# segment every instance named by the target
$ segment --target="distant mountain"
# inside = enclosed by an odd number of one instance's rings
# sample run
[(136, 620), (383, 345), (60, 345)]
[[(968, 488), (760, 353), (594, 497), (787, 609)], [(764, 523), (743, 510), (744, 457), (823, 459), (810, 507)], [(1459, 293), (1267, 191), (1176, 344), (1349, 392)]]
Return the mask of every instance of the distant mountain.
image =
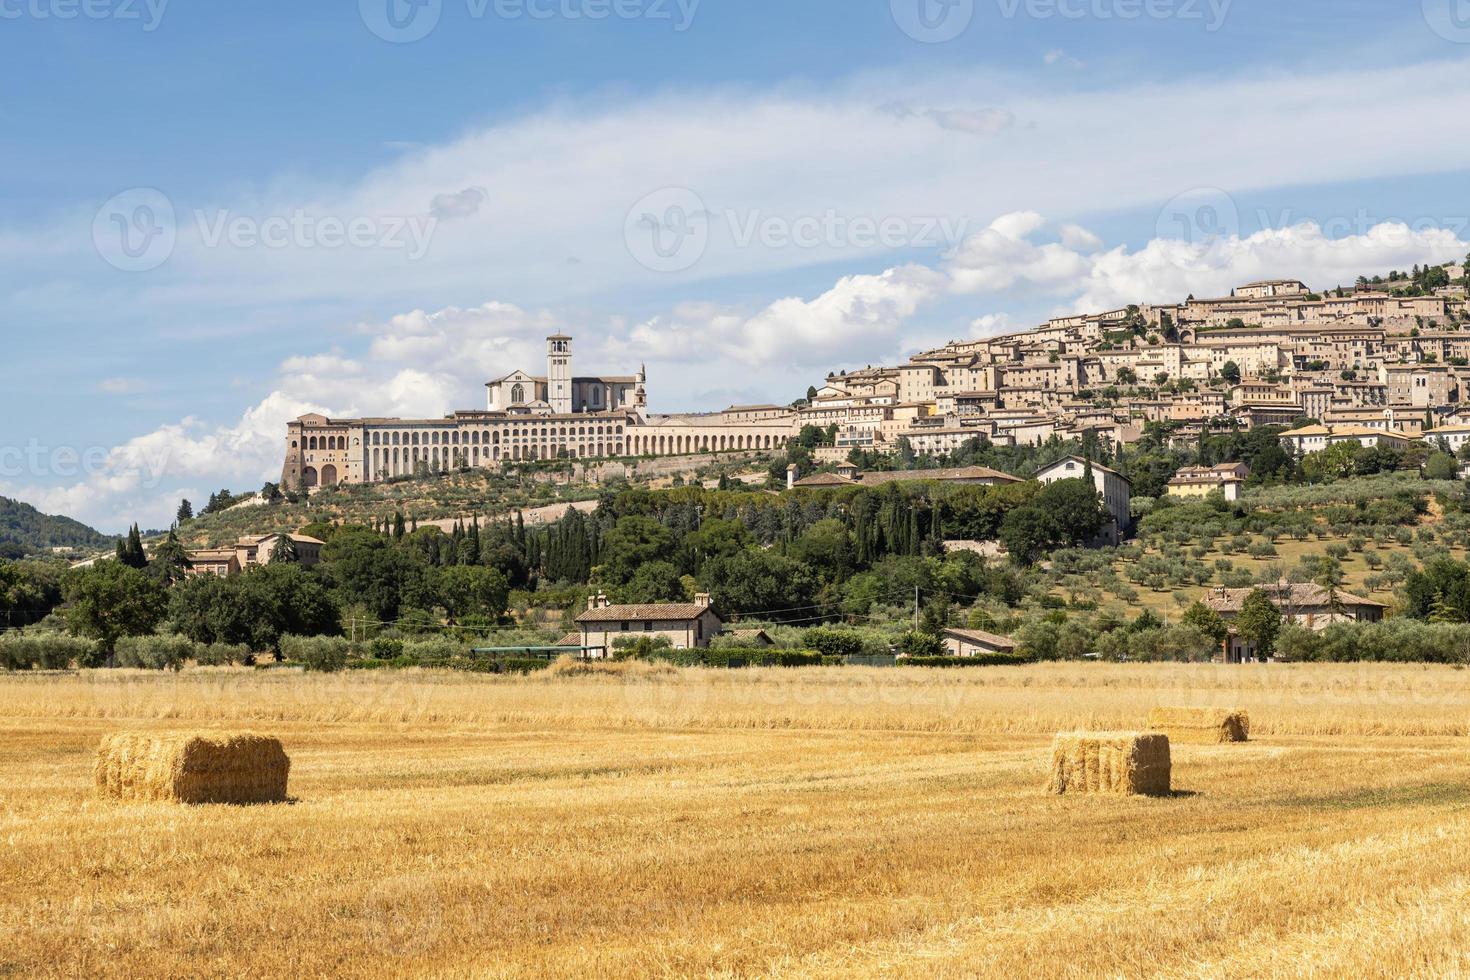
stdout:
[(43, 514), (31, 505), (0, 496), (0, 557), (14, 558), (26, 555), (49, 553), (52, 548), (64, 547), (85, 550), (101, 549), (111, 546), (115, 539), (70, 518)]

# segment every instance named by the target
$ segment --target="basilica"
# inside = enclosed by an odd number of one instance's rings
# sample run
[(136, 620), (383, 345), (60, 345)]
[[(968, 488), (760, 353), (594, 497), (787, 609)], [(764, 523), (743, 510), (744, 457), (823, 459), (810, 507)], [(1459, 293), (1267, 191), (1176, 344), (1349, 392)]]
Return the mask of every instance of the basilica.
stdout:
[(523, 461), (549, 459), (611, 459), (635, 456), (663, 456), (779, 448), (798, 431), (796, 409), (773, 406), (737, 406), (719, 413), (651, 416), (647, 409), (646, 370), (628, 376), (578, 377), (572, 371), (572, 337), (562, 334), (548, 336), (546, 373), (534, 375), (520, 369), (487, 383), (487, 408), (461, 411), (439, 419), (360, 418), (343, 420), (310, 413), (287, 424), (283, 485), (308, 487), (366, 483)]

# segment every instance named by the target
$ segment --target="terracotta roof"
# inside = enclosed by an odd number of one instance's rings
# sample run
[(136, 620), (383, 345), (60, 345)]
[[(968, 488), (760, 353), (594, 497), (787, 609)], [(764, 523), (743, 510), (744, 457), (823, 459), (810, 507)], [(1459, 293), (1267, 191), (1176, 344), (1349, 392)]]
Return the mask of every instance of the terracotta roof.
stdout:
[(854, 480), (834, 473), (818, 473), (795, 482), (793, 487), (806, 488), (841, 487), (856, 485)]
[[(925, 470), (892, 471), (886, 472), (870, 472), (861, 474), (860, 481), (863, 485), (878, 485), (891, 482), (903, 482), (936, 481), (941, 482), (989, 479), (1005, 483), (1019, 483), (1024, 481), (1012, 475), (982, 466)], [(983, 434), (976, 432), (977, 437)]]
[(555, 645), (561, 647), (581, 647), (583, 644), (583, 639), (580, 632), (571, 632), (559, 639)]
[(608, 622), (643, 620), (694, 620), (706, 611), (713, 612), (710, 607), (692, 603), (646, 604), (614, 605), (586, 610), (574, 620), (579, 623)]
[(943, 631), (946, 637), (952, 636), (964, 640), (985, 645), (1000, 650), (1014, 650), (1017, 644), (1009, 638), (976, 630), (950, 628)]
[[(1322, 586), (1311, 583), (1279, 584), (1258, 586), (1276, 605), (1303, 608), (1328, 608), (1331, 604), (1328, 590)], [(1204, 605), (1218, 612), (1238, 613), (1248, 596), (1254, 591), (1254, 588), (1228, 589), (1218, 588), (1210, 592), (1201, 600)], [(1339, 590), (1336, 598), (1342, 606), (1363, 606), (1385, 608), (1384, 604)]]

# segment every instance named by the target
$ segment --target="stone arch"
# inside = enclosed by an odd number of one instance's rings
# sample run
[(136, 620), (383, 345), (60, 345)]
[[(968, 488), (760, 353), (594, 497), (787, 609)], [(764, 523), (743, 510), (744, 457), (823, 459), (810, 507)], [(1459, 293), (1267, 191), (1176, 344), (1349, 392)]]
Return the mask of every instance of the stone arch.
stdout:
[(512, 386), (511, 393), (511, 404), (519, 404), (525, 402), (525, 394), (524, 387), (519, 383)]
[(308, 487), (314, 487), (318, 485), (319, 481), (317, 470), (313, 467), (308, 466), (304, 468), (302, 475), (304, 485)]
[(320, 480), (322, 486), (329, 487), (337, 485), (338, 479), (338, 475), (335, 465), (328, 464), (323, 466), (321, 470)]

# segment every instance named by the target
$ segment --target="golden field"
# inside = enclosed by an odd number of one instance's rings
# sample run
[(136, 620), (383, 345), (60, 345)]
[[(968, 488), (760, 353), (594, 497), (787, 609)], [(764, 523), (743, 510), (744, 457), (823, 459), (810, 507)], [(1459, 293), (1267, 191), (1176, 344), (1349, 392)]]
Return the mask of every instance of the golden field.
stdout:
[[(1436, 667), (1367, 665), (1051, 665), (959, 671), (827, 669), (714, 672), (634, 668), (624, 675), (503, 678), (411, 673), (320, 676), (241, 670), (0, 676), (0, 976), (490, 975), (1049, 976), (1446, 975), (1470, 970), (1470, 671)], [(250, 807), (107, 803), (93, 798), (91, 760), (102, 734), (118, 730), (218, 730), (279, 735), (291, 757), (290, 804)], [(1175, 745), (1172, 798), (1053, 797), (1040, 792), (1057, 729), (1143, 727), (1150, 707), (1178, 704), (1248, 708), (1253, 741), (1243, 745)]]

